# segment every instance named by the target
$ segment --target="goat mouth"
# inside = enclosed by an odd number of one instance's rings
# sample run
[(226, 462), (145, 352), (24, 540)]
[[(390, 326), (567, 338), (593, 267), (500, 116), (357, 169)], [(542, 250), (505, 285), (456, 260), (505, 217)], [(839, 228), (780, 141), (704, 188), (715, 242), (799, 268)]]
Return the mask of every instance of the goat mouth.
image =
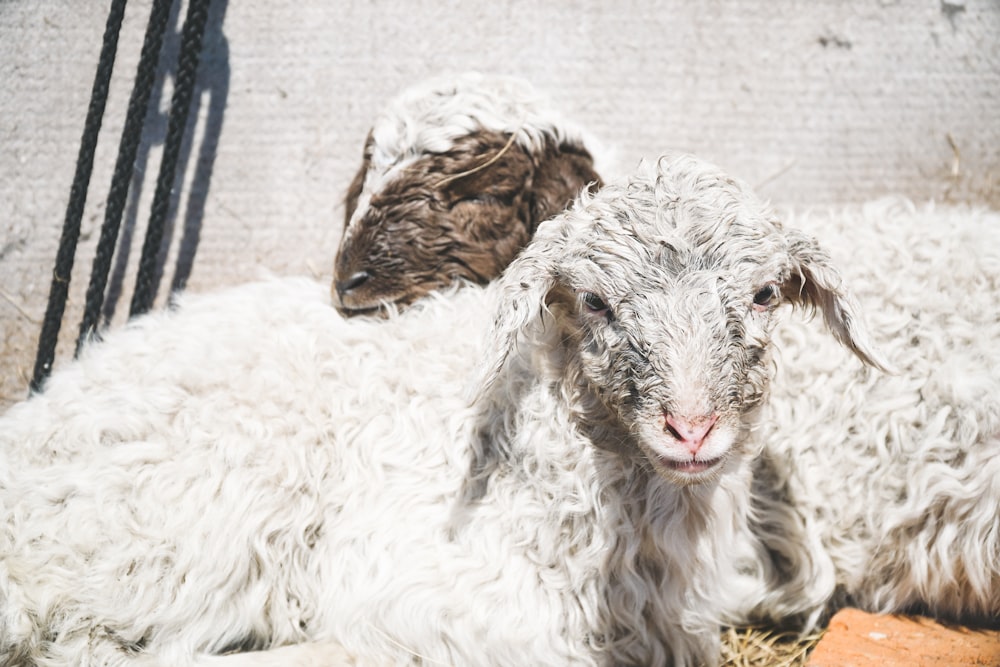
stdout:
[(414, 301), (414, 297), (404, 292), (389, 296), (370, 298), (360, 298), (352, 296), (345, 300), (341, 295), (333, 294), (333, 305), (344, 317), (367, 316), (374, 316), (385, 318), (395, 311), (397, 312), (402, 310)]
[(376, 301), (368, 300), (357, 300), (352, 303), (345, 303), (342, 298), (334, 298), (334, 306), (344, 317), (369, 316), (374, 316), (385, 318), (389, 316), (393, 309), (397, 309), (410, 303), (404, 294), (393, 299), (380, 299)]
[(385, 306), (381, 304), (380, 305), (364, 307), (348, 307), (341, 304), (334, 307), (344, 316), (351, 317), (366, 315), (381, 315), (385, 316), (387, 314)]
[(722, 457), (702, 461), (697, 459), (679, 460), (671, 459), (664, 457), (660, 457), (660, 462), (663, 467), (672, 472), (686, 475), (697, 476), (712, 470), (722, 463), (723, 459)]

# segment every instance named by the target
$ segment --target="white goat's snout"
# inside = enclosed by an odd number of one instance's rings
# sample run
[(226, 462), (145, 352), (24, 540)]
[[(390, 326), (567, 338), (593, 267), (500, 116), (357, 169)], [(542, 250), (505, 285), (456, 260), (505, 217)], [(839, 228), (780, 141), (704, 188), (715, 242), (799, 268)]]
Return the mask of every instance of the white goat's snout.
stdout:
[(725, 401), (729, 393), (719, 388), (730, 386), (734, 379), (725, 375), (726, 369), (713, 361), (713, 346), (705, 344), (709, 334), (702, 327), (688, 335), (670, 336), (669, 344), (653, 345), (649, 358), (658, 378), (657, 382), (651, 382), (645, 417), (639, 417), (647, 423), (640, 429), (646, 452), (657, 469), (668, 478), (680, 484), (698, 483), (714, 478), (730, 455), (736, 441), (742, 419), (739, 409)]
[(671, 436), (694, 456), (696, 456), (718, 420), (718, 415), (714, 414), (691, 417), (670, 414), (664, 410), (662, 417), (664, 432)]
[(665, 412), (647, 428), (641, 438), (647, 455), (656, 469), (667, 478), (681, 484), (699, 483), (714, 478), (730, 454), (736, 440), (736, 431), (727, 420), (718, 414), (705, 415), (698, 417), (682, 417)]

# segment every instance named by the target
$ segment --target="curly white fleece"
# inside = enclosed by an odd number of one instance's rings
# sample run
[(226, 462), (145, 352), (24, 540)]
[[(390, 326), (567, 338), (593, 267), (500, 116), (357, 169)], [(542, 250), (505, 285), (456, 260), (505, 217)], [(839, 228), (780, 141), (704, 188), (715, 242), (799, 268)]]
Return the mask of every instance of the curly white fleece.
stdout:
[[(803, 232), (785, 227), (742, 185), (691, 157), (677, 157), (648, 166), (547, 223), (497, 284), (432, 297), (389, 321), (342, 320), (328, 304), (325, 286), (304, 280), (275, 280), (183, 300), (177, 311), (150, 315), (116, 331), (52, 377), (44, 391), (0, 417), (0, 665), (232, 665), (406, 664), (421, 655), (428, 664), (710, 664), (718, 660), (718, 625), (761, 617), (813, 621), (847, 599), (874, 609), (924, 608), (956, 618), (999, 614), (1000, 360), (998, 215), (975, 211), (936, 212), (886, 204), (818, 222), (815, 230), (839, 261)], [(698, 409), (716, 414), (708, 472), (689, 474), (676, 467), (678, 445), (658, 422), (664, 414)], [(864, 369), (814, 324), (780, 323), (780, 301), (818, 309), (838, 338), (868, 363), (884, 365), (835, 266), (844, 267), (898, 376)], [(485, 378), (471, 407), (463, 394), (478, 365)], [(759, 305), (761, 288), (774, 284), (781, 298)], [(585, 294), (598, 294), (609, 308), (595, 311)], [(213, 657), (229, 648), (270, 650)]]

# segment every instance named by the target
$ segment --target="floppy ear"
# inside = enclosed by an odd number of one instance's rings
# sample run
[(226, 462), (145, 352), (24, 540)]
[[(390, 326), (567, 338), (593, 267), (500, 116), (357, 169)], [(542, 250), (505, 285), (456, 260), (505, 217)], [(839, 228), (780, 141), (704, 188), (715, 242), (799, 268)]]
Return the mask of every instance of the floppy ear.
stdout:
[(344, 224), (345, 230), (349, 223), (357, 207), (358, 201), (362, 191), (366, 174), (370, 165), (371, 157), (371, 149), (373, 142), (373, 138), (370, 130), (364, 148), (362, 163), (359, 169), (356, 173), (345, 194), (345, 211)]
[(861, 317), (861, 311), (856, 300), (846, 287), (840, 274), (834, 267), (829, 256), (812, 237), (796, 230), (788, 230), (786, 234), (793, 263), (793, 272), (784, 291), (792, 301), (809, 309), (820, 310), (828, 327), (836, 339), (865, 363), (886, 372), (893, 372), (891, 366), (876, 348)]
[(549, 142), (537, 164), (531, 184), (529, 232), (533, 232), (541, 222), (554, 216), (566, 209), (584, 189), (591, 185), (594, 190), (602, 185), (600, 177), (594, 169), (593, 160), (589, 152), (582, 148), (567, 144), (556, 145)]
[(357, 207), (358, 201), (363, 187), (364, 179), (367, 169), (367, 161), (362, 165), (349, 186), (345, 195), (345, 206), (344, 227), (347, 227)]
[(507, 268), (495, 284), (493, 292), (494, 317), (493, 321), (471, 393), (472, 402), (480, 401), (499, 378), (510, 355), (515, 351), (519, 336), (537, 322), (546, 309), (546, 298), (557, 282), (559, 275), (558, 262), (566, 246), (569, 227), (563, 216), (541, 224), (534, 238)]

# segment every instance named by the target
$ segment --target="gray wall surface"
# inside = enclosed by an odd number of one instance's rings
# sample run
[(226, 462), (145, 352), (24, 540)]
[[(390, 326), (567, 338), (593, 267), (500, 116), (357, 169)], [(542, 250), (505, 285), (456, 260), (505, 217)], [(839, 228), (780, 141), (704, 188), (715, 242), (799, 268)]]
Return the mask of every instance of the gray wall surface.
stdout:
[[(173, 282), (198, 291), (249, 280), (265, 272), (328, 275), (341, 224), (343, 192), (358, 164), (367, 128), (385, 101), (413, 82), (444, 72), (472, 69), (525, 76), (610, 148), (621, 171), (670, 148), (711, 158), (779, 204), (802, 208), (864, 201), (892, 193), (915, 199), (1000, 206), (1000, 8), (998, 0), (667, 0), (599, 2), (372, 0), (215, 0), (205, 43), (192, 136), (187, 149), (159, 302)], [(0, 409), (25, 395), (109, 5), (93, 0), (0, 0)], [(85, 215), (60, 354), (71, 352), (150, 3), (134, 0), (128, 6)], [(172, 85), (169, 75), (136, 162), (143, 178), (126, 212), (125, 232), (136, 237), (130, 255), (119, 255), (112, 282), (123, 285), (113, 322), (123, 319), (155, 179)], [(177, 29), (171, 28), (166, 51), (177, 54)]]

